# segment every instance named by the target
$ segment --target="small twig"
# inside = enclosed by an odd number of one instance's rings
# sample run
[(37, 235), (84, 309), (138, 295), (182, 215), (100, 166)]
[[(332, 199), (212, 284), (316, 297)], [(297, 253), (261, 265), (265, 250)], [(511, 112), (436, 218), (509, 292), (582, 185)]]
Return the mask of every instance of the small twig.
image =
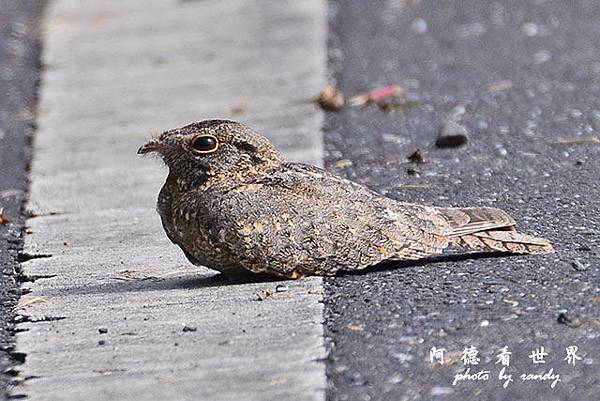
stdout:
[(581, 138), (571, 138), (559, 139), (555, 141), (550, 141), (547, 143), (554, 144), (564, 145), (577, 144), (600, 144), (600, 140), (596, 137), (585, 137)]

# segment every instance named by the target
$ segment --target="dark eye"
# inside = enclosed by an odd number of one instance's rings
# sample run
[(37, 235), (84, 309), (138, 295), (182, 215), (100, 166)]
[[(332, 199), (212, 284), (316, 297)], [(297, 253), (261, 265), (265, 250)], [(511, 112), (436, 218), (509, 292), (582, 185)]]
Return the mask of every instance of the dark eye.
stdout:
[(194, 138), (191, 144), (192, 150), (196, 153), (202, 154), (211, 153), (217, 150), (219, 145), (218, 141), (216, 137), (211, 135), (202, 135)]

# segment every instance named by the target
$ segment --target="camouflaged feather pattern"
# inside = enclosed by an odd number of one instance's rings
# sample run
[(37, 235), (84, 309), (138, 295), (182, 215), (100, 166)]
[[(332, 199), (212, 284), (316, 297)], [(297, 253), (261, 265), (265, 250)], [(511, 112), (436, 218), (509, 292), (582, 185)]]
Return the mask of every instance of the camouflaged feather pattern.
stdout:
[[(554, 251), (547, 240), (520, 234), (514, 230), (515, 221), (502, 210), (491, 208), (439, 208), (396, 201), (385, 197), (365, 187), (313, 166), (283, 161), (268, 140), (241, 124), (222, 120), (209, 120), (166, 132), (140, 149), (140, 153), (159, 152), (171, 171), (159, 195), (158, 210), (168, 237), (181, 247), (192, 263), (228, 273), (243, 269), (293, 278), (309, 275), (331, 275), (340, 270), (358, 270), (389, 260), (411, 260), (437, 254), (450, 245), (485, 251), (499, 251), (519, 253), (545, 253)], [(218, 141), (218, 147), (209, 153), (200, 153), (193, 141), (204, 137), (213, 146), (211, 137)]]

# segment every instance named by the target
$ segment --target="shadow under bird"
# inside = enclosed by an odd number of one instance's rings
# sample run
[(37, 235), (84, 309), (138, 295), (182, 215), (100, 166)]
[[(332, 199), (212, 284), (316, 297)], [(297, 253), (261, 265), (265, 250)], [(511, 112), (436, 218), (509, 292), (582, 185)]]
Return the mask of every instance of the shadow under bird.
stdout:
[(368, 188), (311, 165), (285, 161), (269, 140), (242, 124), (224, 120), (207, 120), (165, 132), (138, 149), (139, 154), (154, 152), (161, 156), (170, 170), (159, 195), (157, 209), (169, 240), (180, 246), (190, 262), (226, 273), (237, 273), (241, 270), (264, 272), (293, 279), (308, 275), (331, 275), (339, 271), (355, 271), (386, 261), (419, 259), (441, 253), (444, 248), (455, 246), (480, 251), (494, 251), (524, 254), (541, 254), (554, 252), (548, 240), (515, 232), (515, 220), (500, 209), (482, 207), (456, 208), (435, 207), (397, 201), (383, 196)]

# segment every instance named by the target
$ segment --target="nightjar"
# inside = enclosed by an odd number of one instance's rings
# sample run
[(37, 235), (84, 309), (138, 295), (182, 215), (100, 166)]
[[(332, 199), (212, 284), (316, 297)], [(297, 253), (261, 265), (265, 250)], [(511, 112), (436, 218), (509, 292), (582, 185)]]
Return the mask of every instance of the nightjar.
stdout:
[(437, 254), (451, 245), (476, 250), (531, 254), (552, 253), (553, 249), (548, 240), (518, 233), (514, 229), (515, 222), (507, 213), (499, 209), (482, 207), (464, 208), (433, 207), (399, 201), (385, 197), (368, 188), (316, 167), (284, 160), (269, 140), (242, 124), (224, 120), (207, 120), (164, 132), (140, 148), (138, 153), (157, 152), (169, 168), (169, 174), (159, 195), (157, 208), (168, 238), (180, 247), (192, 263), (227, 273), (238, 272), (242, 269), (293, 278), (309, 275), (331, 275), (341, 270), (350, 271), (366, 268), (384, 261), (418, 259)]

